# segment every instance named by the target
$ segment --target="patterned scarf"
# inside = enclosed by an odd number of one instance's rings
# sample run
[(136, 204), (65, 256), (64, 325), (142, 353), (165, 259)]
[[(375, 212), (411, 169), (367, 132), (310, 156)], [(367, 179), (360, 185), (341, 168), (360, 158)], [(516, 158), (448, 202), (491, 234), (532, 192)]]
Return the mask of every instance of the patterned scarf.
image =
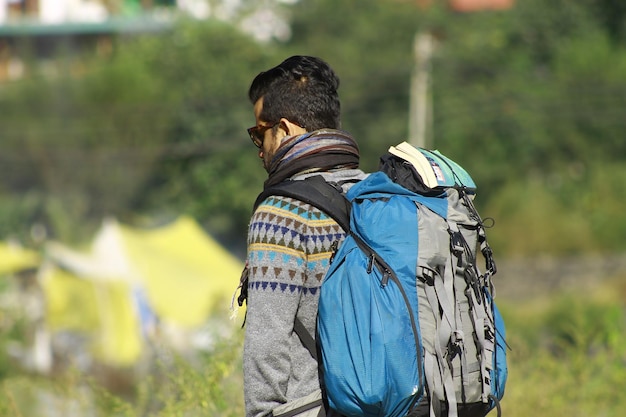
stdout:
[(358, 146), (352, 137), (345, 131), (330, 129), (321, 129), (313, 132), (309, 132), (302, 135), (289, 137), (284, 139), (270, 163), (269, 176), (264, 185), (266, 187), (279, 183), (297, 174), (320, 171), (327, 171), (337, 169), (354, 169), (359, 167), (359, 151)]

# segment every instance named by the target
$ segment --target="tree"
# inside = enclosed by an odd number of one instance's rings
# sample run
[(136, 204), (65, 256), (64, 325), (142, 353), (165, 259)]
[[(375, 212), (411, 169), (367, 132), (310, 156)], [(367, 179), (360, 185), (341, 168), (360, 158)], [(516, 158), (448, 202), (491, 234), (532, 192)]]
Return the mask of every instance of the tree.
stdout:
[[(211, 232), (243, 252), (245, 231), (253, 202), (266, 176), (244, 130), (254, 122), (246, 90), (255, 75), (293, 54), (320, 55), (336, 69), (341, 79), (343, 128), (353, 133), (361, 148), (363, 169), (376, 170), (378, 158), (389, 146), (407, 139), (410, 76), (413, 68), (413, 37), (418, 30), (429, 30), (439, 41), (432, 64), (432, 83), (435, 146), (469, 170), (480, 187), (478, 205), (498, 208), (522, 207), (516, 222), (525, 222), (523, 210), (532, 211), (518, 191), (530, 180), (536, 189), (549, 189), (550, 208), (563, 208), (587, 223), (580, 230), (603, 230), (603, 216), (583, 216), (598, 196), (585, 190), (618, 189), (626, 146), (619, 135), (624, 128), (626, 52), (619, 40), (620, 8), (616, 9), (613, 23), (606, 23), (613, 3), (587, 0), (523, 1), (508, 11), (454, 14), (437, 1), (433, 9), (423, 10), (412, 1), (342, 0), (302, 0), (279, 10), (291, 12), (291, 39), (261, 44), (226, 23), (216, 21), (180, 22), (168, 33), (117, 42), (111, 57), (85, 60), (54, 78), (43, 77), (2, 87), (0, 119), (0, 167), (0, 234), (26, 233), (33, 222), (46, 223), (54, 236), (68, 238), (84, 220), (93, 230), (106, 214), (134, 223), (163, 221), (184, 212), (193, 215)], [(626, 221), (590, 240), (619, 247)], [(617, 217), (618, 198), (603, 199), (606, 216)], [(256, 6), (243, 1), (241, 22), (252, 16)], [(557, 236), (567, 227), (554, 223)]]
[[(231, 234), (234, 229), (242, 232), (244, 213), (248, 215), (255, 191), (260, 188), (262, 174), (244, 129), (254, 122), (247, 101), (247, 86), (257, 68), (263, 68), (270, 52), (263, 52), (254, 41), (226, 23), (210, 22), (182, 22), (163, 35), (141, 37), (117, 43), (111, 57), (86, 59), (80, 75), (67, 71), (56, 77), (39, 77), (6, 86), (1, 104), (0, 135), (3, 139), (0, 161), (7, 169), (0, 182), (7, 215), (0, 224), (5, 235), (18, 231), (24, 237), (33, 222), (45, 224), (51, 237), (74, 241), (89, 236), (106, 215), (133, 222), (148, 216), (165, 217), (185, 212), (192, 214), (214, 231)], [(31, 196), (26, 208), (19, 198), (26, 194)]]
[[(4, 235), (18, 232), (24, 238), (31, 223), (40, 223), (46, 227), (50, 237), (76, 239), (83, 237), (107, 215), (116, 215), (126, 208), (151, 172), (168, 128), (168, 103), (163, 94), (164, 89), (142, 61), (121, 58), (102, 66), (93, 64), (92, 70), (79, 77), (73, 76), (69, 66), (56, 77), (37, 76), (23, 81), (5, 86), (0, 115), (0, 135), (3, 139), (0, 166), (5, 167), (0, 183), (7, 212), (14, 212), (20, 218), (1, 217), (0, 228)], [(77, 227), (76, 219), (82, 220), (87, 227)], [(149, 120), (159, 121), (152, 123), (145, 123)]]
[(228, 25), (212, 21), (202, 24), (187, 22), (178, 26), (171, 36), (164, 39), (145, 39), (147, 45), (127, 45), (130, 55), (135, 48), (147, 48), (146, 60), (176, 97), (177, 108), (172, 109), (173, 122), (165, 140), (169, 151), (162, 156), (161, 162), (151, 179), (150, 185), (139, 194), (132, 209), (138, 212), (167, 217), (183, 212), (193, 216), (222, 241), (237, 241), (240, 251), (254, 198), (261, 188), (265, 173), (245, 129), (255, 123), (247, 96), (247, 90), (252, 79), (257, 73), (275, 63), (273, 47), (262, 48), (254, 41)]

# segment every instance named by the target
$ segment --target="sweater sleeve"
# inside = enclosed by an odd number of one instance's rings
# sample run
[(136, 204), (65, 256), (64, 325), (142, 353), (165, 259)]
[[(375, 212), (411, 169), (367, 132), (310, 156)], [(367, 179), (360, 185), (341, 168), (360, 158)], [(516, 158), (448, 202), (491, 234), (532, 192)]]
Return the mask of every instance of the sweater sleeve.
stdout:
[(244, 372), (244, 394), (246, 406), (246, 416), (251, 417), (267, 416), (273, 408), (288, 401), (287, 390), (292, 368), (290, 349), (294, 342), (293, 327), (299, 304), (302, 290), (306, 280), (307, 255), (306, 246), (306, 235), (307, 225), (302, 222), (302, 218), (289, 208), (288, 199), (271, 196), (256, 209), (249, 226), (247, 263), (249, 268), (249, 277), (245, 336), (243, 360)]

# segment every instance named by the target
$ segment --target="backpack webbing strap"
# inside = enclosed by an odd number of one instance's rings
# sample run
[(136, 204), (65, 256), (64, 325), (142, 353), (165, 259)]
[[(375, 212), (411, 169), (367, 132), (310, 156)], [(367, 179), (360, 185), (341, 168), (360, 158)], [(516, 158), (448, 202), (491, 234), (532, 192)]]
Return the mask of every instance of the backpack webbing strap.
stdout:
[(450, 343), (458, 343), (462, 345), (462, 338), (457, 340), (455, 336), (460, 323), (457, 323), (457, 317), (454, 304), (454, 289), (448, 288), (453, 285), (453, 277), (448, 269), (442, 276), (438, 272), (422, 266), (422, 274), (429, 277), (429, 284), (425, 285), (425, 295), (434, 313), (435, 322), (434, 355), (425, 354), (425, 373), (428, 384), (432, 388), (431, 395), (430, 417), (441, 416), (440, 401), (447, 401), (448, 407), (448, 417), (457, 417), (457, 403), (451, 365), (448, 359)]
[(299, 318), (296, 317), (294, 323), (293, 329), (300, 339), (302, 344), (304, 345), (311, 355), (316, 361), (318, 361), (316, 344), (315, 340), (311, 334), (306, 328)]
[(491, 281), (491, 276), (496, 273), (496, 266), (491, 248), (488, 244), (484, 225), (472, 201), (462, 189), (459, 194), (478, 223), (477, 236), (481, 251), (486, 263), (486, 271), (481, 275), (471, 250), (458, 231), (458, 226), (454, 230), (462, 241), (462, 250), (458, 252), (466, 257), (472, 268), (467, 268), (464, 272), (466, 284), (473, 290), (468, 291), (468, 300), (470, 304), (470, 316), (475, 335), (480, 349), (478, 353), (480, 357), (480, 369), (482, 385), (482, 401), (487, 404), (492, 388), (491, 373), (493, 365), (493, 358), (496, 350), (495, 327), (492, 307), (487, 306), (488, 300), (481, 288), (485, 288), (493, 295), (495, 290)]
[(255, 210), (265, 199), (271, 196), (281, 196), (294, 198), (311, 205), (322, 211), (332, 218), (342, 227), (344, 231), (348, 232), (350, 227), (349, 214), (350, 216), (350, 203), (338, 188), (329, 183), (320, 175), (316, 175), (302, 180), (287, 180), (264, 189), (258, 196), (254, 205)]
[[(464, 280), (467, 286), (465, 291), (469, 304), (469, 316), (478, 350), (480, 377), (481, 382), (482, 402), (487, 403), (492, 390), (491, 383), (491, 375), (495, 345), (495, 334), (492, 308), (488, 306), (488, 300), (482, 289), (488, 285), (484, 280), (485, 275), (489, 275), (489, 271), (481, 276), (476, 264), (476, 259), (456, 223), (448, 221), (452, 247), (451, 254), (457, 266), (455, 273)], [(481, 241), (480, 231), (483, 231), (484, 243), (487, 246), (484, 231), (479, 222), (478, 240)], [(466, 381), (466, 374), (461, 377)], [(487, 263), (493, 263), (491, 258)]]

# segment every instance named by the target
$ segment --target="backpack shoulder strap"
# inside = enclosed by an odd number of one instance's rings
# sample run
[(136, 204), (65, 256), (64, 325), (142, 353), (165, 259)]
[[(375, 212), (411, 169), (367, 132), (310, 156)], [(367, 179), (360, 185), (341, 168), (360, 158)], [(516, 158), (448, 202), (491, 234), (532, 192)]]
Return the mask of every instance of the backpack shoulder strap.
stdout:
[(294, 198), (311, 205), (322, 211), (332, 218), (347, 232), (350, 227), (350, 204), (343, 193), (340, 191), (340, 187), (327, 182), (322, 176), (318, 175), (301, 180), (288, 180), (264, 189), (258, 196), (254, 205), (255, 210), (266, 198), (274, 195)]

